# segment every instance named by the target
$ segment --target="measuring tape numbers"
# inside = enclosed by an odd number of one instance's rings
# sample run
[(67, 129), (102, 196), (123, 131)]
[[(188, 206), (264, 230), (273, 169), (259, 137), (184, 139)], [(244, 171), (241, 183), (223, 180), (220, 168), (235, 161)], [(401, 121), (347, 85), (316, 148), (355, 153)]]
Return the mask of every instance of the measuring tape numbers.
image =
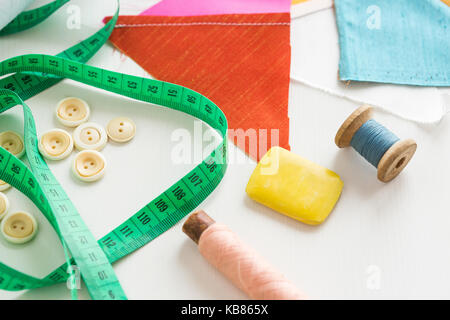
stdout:
[[(66, 77), (95, 86), (140, 100), (162, 105), (194, 115), (208, 123), (222, 134), (222, 138), (226, 136), (226, 119), (222, 112), (209, 100), (193, 91), (185, 97), (184, 95), (189, 89), (153, 80), (133, 77), (75, 63), (88, 61), (103, 45), (109, 37), (117, 20), (119, 9), (113, 19), (94, 35), (78, 44), (62, 52), (56, 56), (26, 56), (10, 59), (1, 63), (1, 75), (16, 73), (0, 80), (0, 88), (7, 89), (0, 91), (0, 113), (18, 104), (23, 106), (25, 122), (25, 142), (31, 170), (20, 161), (4, 149), (0, 149), (0, 177), (22, 192), (34, 202), (55, 229), (62, 242), (67, 262), (42, 279), (29, 276), (0, 263), (0, 288), (14, 291), (42, 287), (65, 281), (74, 272), (70, 265), (77, 263), (92, 299), (126, 299), (125, 295), (110, 264), (144, 245), (166, 231), (197, 206), (211, 193), (221, 180), (226, 169), (226, 138), (220, 147), (212, 153), (210, 157), (164, 193), (103, 238), (97, 244), (89, 230), (38, 152), (35, 126), (31, 111), (26, 105), (24, 101), (57, 83)], [(69, 0), (57, 0), (43, 7), (23, 13), (1, 31), (0, 36), (25, 30), (41, 22)], [(147, 89), (151, 96), (136, 91), (138, 83), (148, 85)], [(185, 107), (203, 103), (203, 111)], [(65, 65), (66, 69), (58, 70), (57, 65)], [(86, 70), (80, 75), (74, 70)], [(76, 298), (76, 291), (72, 287), (72, 293)], [(141, 82), (126, 79), (138, 78)], [(188, 104), (183, 104), (182, 99), (187, 99)], [(95, 77), (107, 73), (109, 76)], [(69, 250), (73, 258), (69, 259)]]
[(41, 7), (31, 10), (23, 12), (19, 15), (0, 31), (0, 36), (7, 35), (20, 32), (33, 27), (44, 21), (46, 19), (70, 0), (56, 0)]
[[(65, 235), (59, 228), (58, 216), (53, 216), (53, 225), (61, 240), (67, 261), (66, 276), (74, 275), (72, 263), (76, 263), (79, 267), (89, 292), (93, 299), (125, 299), (126, 297), (122, 290), (111, 265), (85, 224), (81, 219), (73, 204), (68, 204), (60, 210), (66, 210), (80, 221), (70, 220), (69, 223), (78, 225), (79, 230), (83, 230), (85, 242), (91, 246), (90, 262), (83, 254), (83, 247), (69, 235)], [(64, 78), (51, 75), (47, 75), (37, 72), (19, 72), (0, 80), (0, 87), (14, 92), (23, 100), (28, 99), (59, 82)], [(105, 43), (113, 30), (118, 17), (119, 7), (112, 20), (92, 36), (57, 55), (76, 61), (84, 62), (90, 59)], [(0, 289), (5, 281), (6, 290), (20, 290), (39, 287), (45, 285), (37, 279), (29, 279), (15, 285), (13, 280), (6, 284), (9, 278), (8, 273), (1, 272)], [(37, 177), (44, 179), (44, 183), (56, 186), (43, 192), (57, 193), (62, 197), (67, 197), (48, 168), (44, 168), (45, 172)], [(71, 289), (72, 298), (78, 297), (74, 285)], [(103, 288), (99, 290), (98, 279), (104, 280), (101, 284)], [(28, 118), (31, 113), (24, 109), (24, 115)], [(97, 273), (93, 273), (94, 267), (101, 268)], [(32, 132), (25, 129), (25, 137)], [(69, 251), (74, 259), (70, 260)], [(11, 99), (6, 94), (5, 99)], [(53, 281), (58, 277), (53, 275)]]
[[(61, 81), (63, 78), (45, 76), (35, 73), (17, 73), (0, 80), (0, 88), (4, 88), (15, 92), (20, 96), (22, 100), (26, 100), (54, 85)], [(107, 41), (113, 30), (118, 18), (119, 8), (115, 14), (112, 20), (108, 22), (105, 26), (90, 37), (58, 54), (55, 56), (61, 57), (80, 62), (87, 62)]]
[[(185, 176), (119, 226), (99, 240), (98, 244), (109, 264), (140, 248), (166, 231), (194, 209), (212, 192), (222, 179), (227, 167), (227, 120), (222, 111), (209, 99), (190, 89), (170, 83), (118, 73), (90, 66), (71, 60), (59, 57), (44, 55), (26, 55), (9, 59), (0, 63), (0, 76), (20, 72), (24, 74), (31, 72), (38, 72), (61, 78), (68, 78), (95, 87), (141, 101), (168, 107), (195, 116), (208, 124), (222, 136), (223, 141), (204, 161)], [(99, 299), (121, 299), (125, 297), (113, 272), (109, 272), (106, 264), (100, 262), (102, 257), (92, 246), (91, 235), (75, 208), (46, 165), (37, 148), (37, 138), (34, 121), (31, 111), (18, 93), (4, 89), (0, 91), (0, 113), (18, 105), (22, 105), (24, 113), (26, 154), (30, 164), (31, 171), (18, 159), (4, 149), (0, 148), (0, 179), (6, 181), (29, 197), (42, 212), (61, 237), (63, 243), (67, 243), (75, 262), (79, 267), (84, 280), (92, 297)], [(68, 278), (67, 263), (55, 270), (43, 279), (37, 279), (0, 263), (1, 279), (0, 288), (8, 290), (21, 290), (45, 286), (64, 281)]]

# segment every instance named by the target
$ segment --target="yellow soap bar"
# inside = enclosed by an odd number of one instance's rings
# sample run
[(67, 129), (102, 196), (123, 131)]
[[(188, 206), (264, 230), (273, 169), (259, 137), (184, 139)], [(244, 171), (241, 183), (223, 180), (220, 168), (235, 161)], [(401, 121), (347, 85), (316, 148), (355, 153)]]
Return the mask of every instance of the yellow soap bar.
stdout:
[(334, 172), (299, 156), (280, 147), (272, 147), (264, 156), (260, 161), (251, 176), (246, 189), (247, 194), (254, 200), (283, 214), (295, 219), (311, 225), (317, 225), (322, 223), (331, 212), (339, 198), (343, 187), (343, 183), (339, 176)]

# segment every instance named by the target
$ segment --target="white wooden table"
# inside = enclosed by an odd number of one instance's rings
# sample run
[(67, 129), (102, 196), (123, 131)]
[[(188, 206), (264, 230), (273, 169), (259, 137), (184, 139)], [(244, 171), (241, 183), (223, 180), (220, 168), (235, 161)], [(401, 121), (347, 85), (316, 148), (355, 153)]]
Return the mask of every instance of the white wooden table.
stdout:
[[(320, 227), (311, 227), (281, 215), (250, 200), (243, 191), (256, 162), (247, 158), (241, 163), (232, 163), (222, 183), (202, 206), (215, 220), (225, 223), (283, 272), (312, 298), (352, 298), (361, 299), (402, 298), (450, 298), (450, 249), (449, 181), (450, 177), (450, 119), (446, 118), (437, 126), (419, 126), (382, 113), (375, 114), (377, 120), (389, 127), (401, 137), (415, 139), (419, 147), (414, 159), (399, 177), (388, 185), (377, 181), (375, 169), (352, 150), (338, 150), (334, 143), (334, 135), (341, 123), (358, 105), (292, 82), (290, 97), (291, 150), (339, 173), (345, 184), (341, 198), (328, 220)], [(34, 113), (39, 131), (59, 127), (53, 115), (56, 102), (66, 96), (78, 96), (88, 101), (93, 109), (91, 120), (104, 125), (115, 116), (128, 116), (136, 121), (138, 132), (136, 138), (126, 146), (109, 144), (104, 151), (110, 167), (104, 179), (94, 184), (79, 184), (70, 175), (70, 159), (49, 165), (71, 198), (94, 235), (99, 238), (123, 221), (181, 177), (195, 165), (174, 165), (171, 160), (171, 151), (175, 143), (170, 138), (175, 129), (185, 128), (193, 132), (194, 118), (176, 112), (131, 101), (66, 80), (27, 101)], [(227, 281), (200, 256), (195, 245), (183, 234), (181, 223), (144, 247), (116, 263), (114, 267), (129, 299), (246, 299), (244, 295)], [(56, 54), (94, 32), (101, 24), (101, 18), (114, 12), (115, 1), (73, 0), (81, 10), (82, 26), (81, 30), (69, 30), (65, 27), (69, 13), (64, 8), (42, 25), (23, 33), (0, 39), (0, 60), (26, 53)], [(36, 208), (19, 192), (11, 190), (6, 192), (12, 203), (12, 210), (24, 209), (34, 213), (40, 224), (40, 232), (33, 242), (25, 246), (11, 246), (0, 237), (0, 261), (38, 277), (44, 276), (64, 261), (63, 253), (55, 233)], [(333, 13), (329, 10), (294, 21), (292, 29), (293, 59), (293, 74), (304, 58), (299, 48), (308, 47), (308, 39), (296, 37), (296, 30), (322, 24), (325, 32), (336, 33)], [(108, 44), (90, 61), (92, 65), (142, 76), (147, 74)], [(0, 299), (70, 299), (70, 294), (64, 283), (52, 287), (17, 293), (0, 291)], [(0, 128), (21, 131), (23, 122), (20, 108), (0, 116)], [(125, 12), (140, 11), (124, 3)], [(230, 143), (230, 149), (243, 158), (242, 153)], [(83, 287), (80, 297), (89, 298)], [(328, 19), (326, 24), (315, 19)], [(41, 0), (35, 6), (48, 2)]]

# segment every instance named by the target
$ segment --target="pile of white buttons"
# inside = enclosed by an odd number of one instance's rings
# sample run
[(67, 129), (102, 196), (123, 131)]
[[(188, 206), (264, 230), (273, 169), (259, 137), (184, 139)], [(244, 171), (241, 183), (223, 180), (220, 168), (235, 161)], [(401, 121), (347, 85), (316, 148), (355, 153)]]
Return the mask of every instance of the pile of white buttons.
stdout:
[[(65, 130), (56, 128), (44, 132), (39, 138), (38, 148), (42, 156), (49, 160), (57, 161), (67, 158), (75, 148), (80, 151), (75, 157), (72, 164), (72, 171), (75, 177), (84, 182), (91, 182), (99, 180), (104, 175), (106, 167), (106, 159), (100, 152), (107, 144), (108, 138), (115, 142), (122, 143), (130, 141), (136, 134), (136, 126), (131, 119), (123, 117), (115, 118), (108, 123), (106, 130), (100, 125), (93, 122), (87, 122), (90, 115), (90, 106), (83, 100), (78, 98), (70, 97), (64, 99), (57, 104), (56, 115), (59, 122), (66, 127), (75, 128), (72, 135)], [(12, 187), (0, 179), (0, 231), (6, 240), (12, 243), (24, 243), (30, 241), (35, 235), (37, 231), (37, 222), (31, 214), (21, 211), (8, 214), (9, 206), (9, 201), (6, 195), (2, 192)], [(22, 157), (25, 152), (23, 137), (12, 131), (0, 132), (0, 145), (18, 158)]]
[(67, 158), (71, 153), (74, 147), (80, 151), (76, 156), (72, 164), (72, 170), (75, 177), (84, 182), (92, 182), (100, 179), (104, 174), (106, 167), (106, 161), (104, 157), (100, 152), (105, 146), (109, 138), (114, 141), (123, 143), (129, 141), (135, 136), (136, 126), (132, 120), (124, 117), (114, 119), (109, 122), (106, 130), (99, 124), (92, 122), (87, 122), (90, 115), (90, 106), (83, 100), (78, 98), (70, 97), (64, 99), (58, 103), (56, 111), (56, 116), (59, 122), (64, 126), (74, 128), (73, 137), (66, 131), (61, 129), (53, 129), (46, 132), (39, 137), (39, 149), (41, 154), (46, 158), (50, 160), (61, 160)]

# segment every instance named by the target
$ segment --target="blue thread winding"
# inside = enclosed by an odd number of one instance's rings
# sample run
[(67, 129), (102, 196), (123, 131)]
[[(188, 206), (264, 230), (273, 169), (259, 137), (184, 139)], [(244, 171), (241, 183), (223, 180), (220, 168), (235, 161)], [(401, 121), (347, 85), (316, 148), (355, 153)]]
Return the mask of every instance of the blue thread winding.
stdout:
[(380, 161), (383, 156), (390, 147), (398, 141), (400, 140), (397, 136), (382, 125), (372, 119), (370, 119), (360, 127), (360, 128), (354, 135), (351, 141), (351, 146), (369, 162), (375, 167), (377, 168)]

